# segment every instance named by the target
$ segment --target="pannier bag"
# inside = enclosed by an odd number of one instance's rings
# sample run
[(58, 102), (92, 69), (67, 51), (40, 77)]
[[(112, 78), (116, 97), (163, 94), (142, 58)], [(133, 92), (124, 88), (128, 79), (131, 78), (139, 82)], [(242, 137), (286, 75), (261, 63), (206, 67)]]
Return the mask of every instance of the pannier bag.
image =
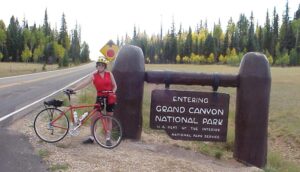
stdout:
[(111, 92), (108, 96), (108, 104), (115, 104), (117, 100), (117, 98), (116, 94), (112, 93)]

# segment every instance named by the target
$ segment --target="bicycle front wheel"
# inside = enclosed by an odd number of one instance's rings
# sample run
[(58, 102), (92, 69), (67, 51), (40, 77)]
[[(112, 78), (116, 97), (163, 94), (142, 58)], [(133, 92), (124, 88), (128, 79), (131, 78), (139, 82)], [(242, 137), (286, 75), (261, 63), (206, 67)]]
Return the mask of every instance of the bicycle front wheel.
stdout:
[(96, 119), (93, 125), (93, 133), (92, 133), (96, 141), (101, 147), (111, 149), (119, 145), (121, 141), (122, 137), (122, 128), (120, 123), (115, 117), (111, 116), (104, 115)]
[(46, 142), (52, 143), (57, 142), (64, 138), (67, 134), (69, 129), (69, 122), (67, 116), (60, 110), (56, 108), (47, 108), (43, 110), (35, 117), (34, 124), (34, 129), (37, 136), (42, 140)]

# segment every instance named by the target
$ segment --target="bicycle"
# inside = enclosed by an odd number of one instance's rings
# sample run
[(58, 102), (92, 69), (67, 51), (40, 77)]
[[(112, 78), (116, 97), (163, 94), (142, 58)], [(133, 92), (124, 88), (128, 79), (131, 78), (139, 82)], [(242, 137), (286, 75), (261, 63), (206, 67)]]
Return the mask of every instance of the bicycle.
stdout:
[[(45, 108), (38, 113), (34, 120), (34, 130), (37, 136), (42, 140), (49, 143), (54, 143), (59, 141), (63, 139), (68, 133), (73, 136), (79, 135), (79, 128), (91, 117), (99, 112), (97, 117), (92, 125), (92, 134), (95, 140), (101, 147), (110, 149), (114, 148), (120, 144), (123, 134), (121, 125), (119, 121), (113, 116), (109, 116), (102, 113), (103, 108), (105, 103), (105, 98), (101, 99), (99, 104), (76, 105), (72, 105), (71, 100), (71, 95), (76, 93), (72, 90), (65, 90), (63, 91), (68, 97), (69, 101), (69, 105), (65, 110), (61, 110), (57, 107), (61, 107), (63, 105), (63, 101), (55, 99), (49, 101), (45, 101), (44, 104)], [(94, 109), (88, 112), (87, 116), (81, 115), (84, 119), (79, 120), (79, 123), (75, 123), (74, 118), (74, 110), (79, 109), (87, 108), (89, 107), (94, 107)], [(70, 125), (69, 118), (70, 118), (72, 122), (71, 127)], [(107, 139), (111, 140), (109, 144), (107, 144)], [(70, 111), (70, 117), (66, 115)], [(108, 93), (112, 91), (106, 91)]]

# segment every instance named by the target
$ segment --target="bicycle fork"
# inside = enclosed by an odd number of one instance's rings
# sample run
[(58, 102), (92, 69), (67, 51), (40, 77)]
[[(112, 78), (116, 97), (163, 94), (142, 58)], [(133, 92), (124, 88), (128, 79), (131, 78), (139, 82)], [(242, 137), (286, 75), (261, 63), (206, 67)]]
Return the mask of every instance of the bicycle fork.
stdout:
[(106, 138), (107, 139), (109, 140), (111, 135), (112, 126), (111, 121), (110, 119), (103, 119), (102, 117), (101, 122), (102, 122), (104, 131)]

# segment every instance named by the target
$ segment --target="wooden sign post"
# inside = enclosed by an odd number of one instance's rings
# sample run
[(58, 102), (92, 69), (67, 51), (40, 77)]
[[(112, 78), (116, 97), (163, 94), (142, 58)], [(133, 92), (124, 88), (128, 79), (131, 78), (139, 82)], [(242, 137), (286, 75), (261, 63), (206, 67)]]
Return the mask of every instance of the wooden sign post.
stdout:
[(114, 114), (116, 117), (120, 119), (123, 129), (125, 138), (134, 139), (141, 139), (142, 123), (142, 106), (143, 102), (144, 80), (145, 71), (144, 62), (144, 56), (142, 50), (136, 46), (126, 45), (120, 50), (117, 57), (112, 69), (116, 82), (118, 88), (116, 93), (118, 98), (117, 105)]

